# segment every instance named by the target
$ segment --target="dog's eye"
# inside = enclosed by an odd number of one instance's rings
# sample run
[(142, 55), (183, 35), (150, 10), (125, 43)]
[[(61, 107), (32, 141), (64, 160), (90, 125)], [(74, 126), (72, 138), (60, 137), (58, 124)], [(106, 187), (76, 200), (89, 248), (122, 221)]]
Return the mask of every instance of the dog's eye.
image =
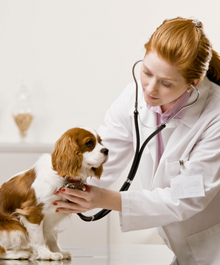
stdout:
[(88, 141), (86, 144), (87, 147), (92, 147), (93, 146), (93, 142), (92, 141)]

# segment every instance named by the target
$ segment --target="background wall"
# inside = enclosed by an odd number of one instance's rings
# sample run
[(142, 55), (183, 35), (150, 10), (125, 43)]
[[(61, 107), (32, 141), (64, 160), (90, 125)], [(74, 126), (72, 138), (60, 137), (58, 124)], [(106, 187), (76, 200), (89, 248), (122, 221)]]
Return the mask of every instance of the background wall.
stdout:
[[(219, 10), (219, 0), (186, 0), (182, 1), (172, 0), (113, 0), (109, 1), (99, 0), (0, 0), (0, 142), (16, 143), (20, 141), (19, 134), (10, 111), (15, 103), (15, 96), (19, 89), (22, 79), (25, 79), (30, 93), (33, 110), (35, 116), (27, 137), (27, 142), (54, 143), (64, 131), (71, 127), (82, 125), (90, 126), (97, 129), (104, 117), (105, 112), (113, 101), (127, 84), (132, 81), (131, 68), (134, 62), (144, 57), (144, 44), (156, 28), (165, 19), (180, 16), (197, 18), (204, 23), (206, 32), (213, 44), (214, 49), (220, 52), (220, 35), (217, 31), (220, 27)], [(113, 226), (114, 234), (111, 235), (114, 242), (132, 242), (141, 243), (146, 242), (146, 236), (143, 232), (120, 234), (118, 221), (114, 221)], [(148, 230), (148, 236), (149, 242), (160, 242), (154, 230)], [(140, 184), (137, 179), (133, 188), (139, 188)], [(114, 212), (111, 218), (116, 219)], [(113, 187), (118, 189), (118, 183)]]
[(105, 112), (112, 102), (126, 85), (132, 81), (131, 68), (134, 62), (144, 56), (144, 44), (156, 28), (164, 19), (178, 16), (199, 18), (204, 24), (207, 34), (212, 41), (214, 48), (220, 51), (220, 34), (216, 31), (220, 27), (219, 10), (219, 0), (206, 1), (188, 0), (181, 1), (171, 0), (164, 1), (156, 0), (113, 0), (109, 1), (97, 0), (12, 0), (0, 0), (0, 141), (19, 142), (19, 136), (11, 115), (11, 109), (14, 102), (15, 94), (18, 90), (22, 79), (25, 78), (30, 91), (35, 118), (29, 132), (27, 141), (48, 142), (53, 142), (67, 129), (76, 125), (87, 125), (96, 129), (103, 120)]

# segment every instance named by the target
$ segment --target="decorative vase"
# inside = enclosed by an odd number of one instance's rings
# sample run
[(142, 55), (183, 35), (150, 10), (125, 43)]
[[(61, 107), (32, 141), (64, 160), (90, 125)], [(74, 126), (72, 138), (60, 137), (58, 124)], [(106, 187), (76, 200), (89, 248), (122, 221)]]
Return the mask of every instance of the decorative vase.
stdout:
[(20, 88), (19, 92), (16, 98), (16, 102), (13, 108), (12, 109), (12, 114), (14, 118), (14, 120), (19, 130), (22, 142), (24, 140), (27, 134), (27, 130), (28, 130), (31, 124), (34, 117), (32, 111), (29, 96), (29, 92), (26, 86), (23, 81)]

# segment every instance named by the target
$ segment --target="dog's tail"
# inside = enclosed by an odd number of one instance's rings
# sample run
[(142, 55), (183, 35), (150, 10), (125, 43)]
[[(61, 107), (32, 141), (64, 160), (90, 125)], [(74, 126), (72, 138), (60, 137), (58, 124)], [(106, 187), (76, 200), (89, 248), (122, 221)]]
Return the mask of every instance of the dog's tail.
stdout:
[(7, 250), (7, 248), (12, 248), (17, 247), (17, 245), (21, 246), (25, 244), (26, 246), (26, 240), (27, 232), (25, 228), (21, 224), (14, 216), (6, 215), (0, 213), (0, 258), (6, 254)]

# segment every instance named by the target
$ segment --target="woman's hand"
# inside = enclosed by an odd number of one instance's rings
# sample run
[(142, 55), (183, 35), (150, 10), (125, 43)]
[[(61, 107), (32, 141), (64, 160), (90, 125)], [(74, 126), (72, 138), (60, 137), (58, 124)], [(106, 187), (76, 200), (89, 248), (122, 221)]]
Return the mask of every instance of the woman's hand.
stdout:
[(102, 208), (112, 210), (121, 211), (121, 196), (119, 192), (112, 191), (94, 186), (89, 186), (89, 192), (80, 190), (67, 188), (63, 188), (59, 191), (57, 191), (54, 193), (68, 200), (70, 202), (58, 200), (52, 203), (57, 207), (55, 211), (65, 213), (82, 213), (95, 208)]

